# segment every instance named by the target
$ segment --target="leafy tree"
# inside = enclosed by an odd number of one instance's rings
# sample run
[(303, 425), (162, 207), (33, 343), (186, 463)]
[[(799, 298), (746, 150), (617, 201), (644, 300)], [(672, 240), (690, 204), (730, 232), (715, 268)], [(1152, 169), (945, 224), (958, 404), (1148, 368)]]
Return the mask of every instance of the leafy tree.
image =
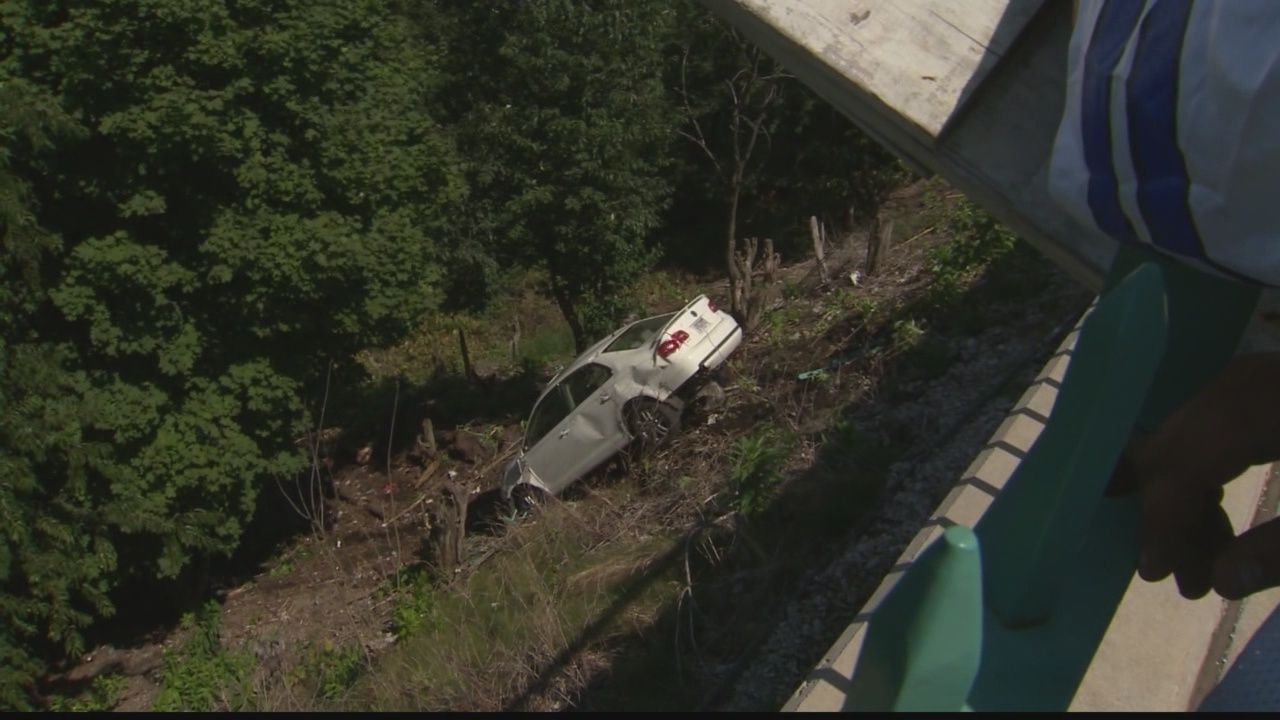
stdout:
[(657, 0), (590, 2), (583, 0), (547, 0), (543, 2), (446, 5), (458, 39), (451, 51), (460, 142), (469, 157), (472, 192), (465, 222), (481, 246), (507, 261), (546, 268), (551, 293), (570, 327), (579, 350), (612, 328), (626, 310), (624, 289), (657, 259), (650, 236), (661, 220), (671, 189), (666, 173), (675, 116), (661, 80), (664, 44), (671, 34), (672, 10)]
[(300, 470), (306, 461), (291, 441), (307, 421), (307, 400), (329, 358), (345, 364), (356, 349), (394, 341), (441, 297), (440, 262), (449, 255), (448, 221), (465, 188), (451, 140), (430, 115), (437, 87), (431, 49), (412, 44), (404, 19), (378, 0), (239, 0), (222, 4), (183, 0), (18, 0), (0, 4), (0, 225), (3, 235), (0, 317), (0, 508), (6, 525), (0, 545), (0, 705), (22, 705), (20, 686), (46, 650), (77, 651), (80, 627), (110, 611), (110, 591), (127, 577), (173, 578), (196, 558), (234, 550), (266, 479)]
[[(72, 352), (65, 345), (40, 339), (44, 267), (60, 253), (60, 240), (37, 223), (28, 185), (11, 169), (12, 157), (18, 151), (47, 147), (53, 140), (74, 135), (79, 129), (49, 94), (9, 73), (10, 68), (0, 64), (0, 367), (0, 589), (0, 707), (27, 707), (29, 681), (42, 667), (29, 644), (77, 651), (76, 629), (88, 622), (90, 611), (106, 612), (106, 576), (115, 568), (112, 550), (82, 528), (93, 523), (86, 496), (84, 467), (96, 451), (82, 437), (83, 406), (77, 397), (85, 388), (83, 375), (67, 368)], [(55, 473), (66, 480), (62, 492), (46, 493), (41, 483), (44, 473)]]

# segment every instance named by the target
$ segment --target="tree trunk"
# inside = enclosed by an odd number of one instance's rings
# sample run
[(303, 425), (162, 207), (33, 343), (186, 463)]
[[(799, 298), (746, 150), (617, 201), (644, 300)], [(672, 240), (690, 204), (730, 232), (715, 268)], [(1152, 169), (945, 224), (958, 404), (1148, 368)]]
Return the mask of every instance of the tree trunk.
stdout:
[(868, 235), (868, 246), (865, 267), (866, 272), (868, 276), (876, 274), (880, 268), (888, 251), (894, 225), (892, 220), (882, 225), (877, 217), (873, 222)]
[(436, 505), (429, 513), (431, 524), (430, 540), (434, 567), (445, 582), (451, 581), (462, 560), (462, 542), (464, 538), (468, 497), (466, 493), (453, 483), (447, 483), (439, 492)]
[(457, 331), (459, 343), (459, 347), (463, 365), (464, 374), (468, 381), (473, 382), (478, 382), (478, 376), (474, 369), (469, 353), (464, 329), (459, 324)]
[(843, 237), (841, 241), (842, 246), (847, 250), (851, 247), (854, 235), (856, 216), (856, 211), (854, 206), (850, 204), (845, 213), (843, 226), (841, 230)]
[[(740, 184), (736, 177), (731, 181), (726, 250), (726, 262), (729, 280), (730, 312), (740, 323), (745, 323), (747, 313), (745, 293), (743, 287), (744, 277), (739, 265), (736, 235), (736, 221), (739, 204)], [(746, 277), (749, 281), (749, 267)]]
[(552, 294), (555, 301), (571, 331), (574, 341), (576, 352), (581, 353), (587, 349), (589, 343), (584, 327), (576, 310), (576, 304), (565, 290), (556, 289), (553, 284)]
[(433, 421), (429, 416), (422, 420), (421, 426), (422, 432), (420, 437), (422, 446), (428, 457), (434, 457), (437, 452), (437, 446), (435, 437)]
[(521, 328), (518, 316), (513, 319), (513, 333), (509, 345), (511, 363), (516, 364), (519, 360), (519, 348), (521, 337)]
[[(776, 282), (776, 274), (780, 264), (780, 255), (773, 250), (773, 240), (767, 237), (763, 242), (763, 254), (760, 258), (761, 279), (758, 285), (752, 281), (747, 302), (747, 310), (744, 331), (750, 333), (757, 327), (764, 311), (772, 300)], [(755, 272), (755, 259), (761, 246), (757, 238), (749, 238), (747, 252), (744, 261), (745, 273), (749, 279)]]
[(819, 270), (821, 283), (825, 285), (829, 283), (829, 270), (826, 263), (825, 252), (826, 239), (823, 226), (815, 215), (810, 217), (810, 227), (816, 261)]

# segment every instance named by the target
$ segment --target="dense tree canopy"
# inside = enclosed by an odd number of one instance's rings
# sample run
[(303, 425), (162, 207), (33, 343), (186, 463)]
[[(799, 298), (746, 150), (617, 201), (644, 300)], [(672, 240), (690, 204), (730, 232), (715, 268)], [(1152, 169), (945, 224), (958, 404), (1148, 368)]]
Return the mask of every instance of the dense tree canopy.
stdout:
[(663, 46), (670, 39), (673, 14), (667, 2), (632, 0), (587, 3), (565, 0), (541, 2), (506, 4), (475, 3), (459, 8), (453, 16), (458, 33), (470, 41), (457, 47), (453, 60), (464, 65), (453, 73), (456, 97), (465, 99), (457, 109), (460, 144), (469, 160), (473, 208), (481, 214), (493, 251), (515, 263), (544, 266), (550, 278), (550, 291), (569, 324), (580, 349), (610, 330), (623, 313), (622, 292), (657, 259), (651, 236), (660, 223), (671, 191), (668, 153), (677, 119), (662, 82)]
[[(170, 581), (199, 559), (235, 550), (264, 490), (307, 463), (294, 441), (311, 422), (329, 363), (351, 369), (356, 351), (397, 341), (432, 311), (482, 308), (506, 268), (540, 268), (580, 348), (614, 326), (627, 309), (627, 287), (673, 246), (695, 248), (675, 260), (716, 253), (725, 237), (723, 180), (706, 155), (726, 152), (733, 99), (724, 90), (753, 51), (697, 5), (649, 0), (556, 0), (494, 3), (355, 0), (11, 0), (0, 4), (0, 569), (0, 707), (26, 707), (29, 683), (49, 659), (81, 650), (83, 628), (112, 613), (113, 592), (128, 580)], [(764, 142), (740, 190), (746, 226), (764, 233), (802, 227), (806, 215), (874, 201), (894, 169), (859, 133), (790, 78), (779, 78), (778, 105), (769, 112)], [(705, 132), (706, 148), (690, 143), (687, 130), (695, 119)]]
[(304, 460), (291, 442), (306, 419), (305, 401), (327, 359), (344, 360), (361, 347), (393, 341), (436, 300), (445, 223), (463, 188), (450, 141), (432, 119), (430, 53), (408, 42), (405, 23), (382, 2), (185, 2), (176, 0), (49, 2), (4, 3), (2, 87), (22, 102), (4, 103), (4, 357), (0, 452), (6, 532), (0, 554), (2, 653), (17, 657), (19, 642), (54, 643), (75, 651), (78, 627), (109, 608), (106, 592), (127, 573), (172, 577), (196, 556), (234, 550), (264, 479), (299, 470)]

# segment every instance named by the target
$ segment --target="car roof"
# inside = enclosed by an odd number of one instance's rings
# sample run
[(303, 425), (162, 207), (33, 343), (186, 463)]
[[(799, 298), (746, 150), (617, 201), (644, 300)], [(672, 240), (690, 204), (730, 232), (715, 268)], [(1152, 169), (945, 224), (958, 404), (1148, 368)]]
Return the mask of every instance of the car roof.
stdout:
[[(589, 348), (581, 354), (548, 382), (548, 389), (560, 380), (584, 366), (593, 362), (599, 362), (599, 357), (604, 349), (624, 331), (635, 323), (628, 323)], [(602, 364), (612, 367), (615, 363), (606, 362)]]
[(600, 358), (604, 349), (622, 333), (636, 323), (662, 316), (674, 315), (701, 299), (700, 295), (683, 308), (670, 312), (657, 314), (626, 323), (606, 337), (588, 348), (557, 374), (548, 382), (546, 388), (539, 396), (539, 401), (544, 397), (547, 391), (553, 387), (561, 380), (582, 367), (592, 363), (607, 365), (611, 370), (622, 364), (621, 359), (635, 357), (636, 353), (647, 353), (650, 349), (647, 345), (628, 351), (621, 351), (608, 354), (617, 356), (617, 360), (605, 361)]

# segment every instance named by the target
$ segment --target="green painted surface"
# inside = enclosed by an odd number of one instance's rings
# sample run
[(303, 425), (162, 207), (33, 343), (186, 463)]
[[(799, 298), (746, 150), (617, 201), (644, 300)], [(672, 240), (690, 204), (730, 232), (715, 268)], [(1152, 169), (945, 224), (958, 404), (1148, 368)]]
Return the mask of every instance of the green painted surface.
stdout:
[(982, 583), (977, 536), (968, 528), (958, 526), (947, 529), (940, 540), (928, 548), (893, 590), (893, 600), (869, 629), (862, 651), (867, 671), (854, 678), (846, 709), (857, 711), (890, 708), (907, 711), (950, 711), (965, 705), (979, 663), (982, 639)]
[[(1212, 276), (1138, 248), (1121, 248), (1099, 303), (1084, 323), (1048, 425), (976, 528), (981, 569), (969, 567), (956, 558), (968, 557), (950, 544), (936, 543), (911, 568), (873, 615), (848, 700), (849, 709), (1066, 710), (1133, 575), (1137, 559), (1137, 500), (1103, 497), (1111, 474), (1132, 433), (1150, 431), (1225, 365), (1234, 353), (1257, 299), (1258, 289)], [(973, 632), (980, 633), (980, 654), (972, 653)], [(972, 598), (981, 595), (982, 610), (972, 610)]]

